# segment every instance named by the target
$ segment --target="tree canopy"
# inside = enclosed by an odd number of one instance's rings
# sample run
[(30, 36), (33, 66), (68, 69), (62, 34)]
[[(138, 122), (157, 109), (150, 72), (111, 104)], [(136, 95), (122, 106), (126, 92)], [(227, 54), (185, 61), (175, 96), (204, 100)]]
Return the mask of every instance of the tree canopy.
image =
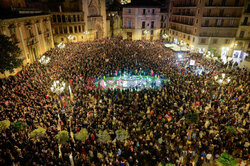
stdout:
[(15, 68), (21, 67), (23, 60), (21, 57), (21, 51), (20, 49), (15, 42), (11, 41), (9, 37), (5, 35), (0, 35), (0, 72), (3, 73), (6, 71), (8, 71), (13, 72)]

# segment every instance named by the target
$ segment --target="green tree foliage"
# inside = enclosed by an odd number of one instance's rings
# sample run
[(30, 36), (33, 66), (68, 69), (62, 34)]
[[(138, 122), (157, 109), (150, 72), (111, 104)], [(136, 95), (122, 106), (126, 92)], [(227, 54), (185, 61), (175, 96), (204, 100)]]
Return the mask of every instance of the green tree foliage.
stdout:
[(68, 132), (66, 130), (62, 130), (64, 131), (60, 131), (56, 136), (56, 140), (57, 138), (58, 143), (63, 145), (64, 144), (68, 141), (69, 137)]
[(167, 163), (166, 166), (173, 166), (175, 165), (171, 163)]
[(38, 129), (33, 130), (30, 134), (30, 138), (35, 138), (40, 137), (46, 134), (46, 129), (45, 129), (41, 127), (36, 128)]
[(0, 72), (3, 73), (6, 71), (8, 71), (13, 72), (15, 68), (21, 67), (23, 60), (21, 57), (21, 51), (19, 47), (12, 41), (11, 41), (9, 37), (5, 35), (0, 35)]
[(98, 140), (103, 143), (107, 143), (110, 139), (110, 136), (107, 130), (101, 131), (100, 129), (99, 132), (97, 135), (99, 139)]
[(19, 122), (15, 122), (13, 125), (14, 129), (18, 131), (23, 130), (26, 128), (26, 123), (21, 121), (17, 121)]
[(232, 126), (227, 126), (225, 127), (227, 132), (232, 134), (236, 134), (237, 133), (236, 129)]
[(7, 127), (8, 129), (10, 125), (10, 121), (8, 120), (2, 120), (4, 121), (0, 121), (0, 132), (1, 132), (7, 129)]
[(199, 114), (195, 113), (189, 113), (185, 116), (185, 120), (187, 124), (194, 123), (198, 123), (199, 121)]
[(116, 131), (116, 139), (121, 140), (119, 141), (123, 141), (126, 140), (129, 136), (128, 131), (127, 131), (123, 129), (119, 129), (117, 130)]
[(75, 134), (75, 137), (76, 139), (81, 141), (84, 142), (88, 139), (89, 135), (87, 130), (88, 129), (84, 128), (82, 129), (78, 132)]
[(224, 166), (236, 166), (237, 164), (235, 160), (234, 161), (233, 157), (226, 153), (222, 153), (218, 159), (217, 160), (218, 163)]

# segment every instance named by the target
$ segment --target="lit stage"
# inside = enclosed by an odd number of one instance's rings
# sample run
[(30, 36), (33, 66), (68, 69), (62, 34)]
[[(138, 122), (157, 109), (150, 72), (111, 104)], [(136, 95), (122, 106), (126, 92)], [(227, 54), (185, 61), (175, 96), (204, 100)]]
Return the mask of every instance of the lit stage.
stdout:
[(161, 87), (163, 87), (164, 84), (168, 82), (169, 81), (165, 78), (156, 77), (152, 76), (147, 76), (131, 75), (133, 76), (125, 75), (120, 75), (122, 76), (106, 77), (104, 75), (104, 77), (97, 80), (94, 83), (96, 86), (97, 87), (101, 89), (132, 89), (136, 90), (147, 89), (157, 89)]

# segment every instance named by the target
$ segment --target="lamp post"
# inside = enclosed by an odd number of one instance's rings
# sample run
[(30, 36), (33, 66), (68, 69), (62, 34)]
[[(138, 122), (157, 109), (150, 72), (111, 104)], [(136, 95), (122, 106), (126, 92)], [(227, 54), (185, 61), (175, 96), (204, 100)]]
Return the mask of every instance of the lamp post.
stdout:
[(162, 35), (162, 37), (164, 40), (169, 39), (167, 38), (169, 37), (166, 33)]
[(149, 30), (144, 30), (144, 33), (147, 40), (147, 35), (149, 32)]
[(89, 31), (85, 31), (84, 33), (86, 36), (88, 42), (88, 37)]
[(71, 41), (75, 38), (71, 35), (69, 35), (68, 38), (69, 41)]
[(63, 49), (65, 46), (65, 44), (61, 42), (62, 43), (60, 43), (56, 46), (61, 49)]
[(65, 87), (65, 83), (62, 81), (61, 83), (59, 80), (55, 80), (57, 81), (54, 81), (50, 89), (53, 93), (58, 95), (60, 99), (61, 104), (62, 104), (61, 97), (61, 93), (64, 91)]
[(46, 57), (44, 54), (39, 61), (41, 64), (45, 65), (49, 63), (50, 59), (50, 57)]

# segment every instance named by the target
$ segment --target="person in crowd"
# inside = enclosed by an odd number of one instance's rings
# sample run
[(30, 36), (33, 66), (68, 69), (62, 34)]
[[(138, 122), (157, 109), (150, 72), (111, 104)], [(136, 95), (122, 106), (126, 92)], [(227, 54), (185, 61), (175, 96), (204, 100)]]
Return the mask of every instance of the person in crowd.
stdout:
[[(46, 66), (38, 63), (31, 64), (15, 76), (2, 79), (0, 89), (0, 105), (1, 109), (0, 120), (8, 120), (12, 123), (19, 121), (25, 122), (26, 126), (24, 130), (18, 131), (12, 126), (0, 134), (0, 165), (27, 165), (31, 166), (46, 165), (72, 165), (72, 159), (75, 165), (127, 165), (150, 166), (171, 163), (178, 165), (201, 165), (207, 163), (213, 164), (222, 152), (226, 152), (235, 158), (246, 161), (249, 159), (249, 72), (245, 69), (236, 68), (232, 69), (217, 61), (210, 60), (199, 54), (194, 53), (186, 54), (183, 63), (179, 61), (176, 54), (172, 50), (165, 48), (163, 42), (133, 41), (115, 39), (73, 43), (67, 44), (64, 49), (56, 48), (52, 49), (44, 54), (52, 59)], [(126, 90), (114, 89), (100, 89), (93, 84), (93, 80), (105, 76), (124, 71), (137, 74), (135, 71), (147, 71), (148, 75), (157, 74), (170, 80), (159, 89)], [(62, 157), (59, 157), (59, 147), (55, 135), (61, 130), (77, 133), (82, 128), (87, 128), (90, 137), (84, 142), (70, 138), (65, 145), (61, 146)], [(49, 90), (55, 80), (64, 81), (67, 86), (59, 97)], [(36, 140), (30, 139), (29, 133), (39, 126), (46, 128), (46, 135)], [(115, 131), (120, 128), (128, 130), (129, 137), (124, 142), (116, 139)], [(98, 137), (98, 130), (107, 130), (112, 138), (106, 143), (101, 142)], [(199, 122), (190, 124), (186, 122), (185, 118), (188, 113), (199, 113)], [(190, 59), (197, 61), (204, 70), (203, 74), (197, 74), (189, 64)], [(225, 81), (220, 84), (214, 78), (217, 74), (220, 78), (223, 72), (230, 81)], [(225, 126), (233, 126), (238, 133), (231, 133), (226, 130)], [(72, 90), (73, 101), (68, 90), (69, 84)]]

